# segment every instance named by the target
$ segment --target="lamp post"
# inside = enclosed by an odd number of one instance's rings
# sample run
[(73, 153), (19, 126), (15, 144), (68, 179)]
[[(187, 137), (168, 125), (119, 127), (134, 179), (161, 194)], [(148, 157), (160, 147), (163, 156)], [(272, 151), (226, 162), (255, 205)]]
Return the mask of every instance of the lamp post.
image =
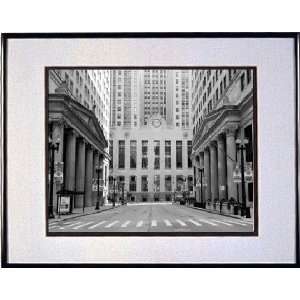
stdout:
[(116, 183), (116, 179), (117, 178), (113, 177), (113, 208), (115, 205), (115, 200), (116, 202), (115, 197), (115, 193)]
[(202, 208), (205, 208), (206, 204), (205, 206), (205, 202), (203, 198), (203, 179), (204, 169), (202, 166), (200, 169), (199, 167), (200, 177), (200, 181), (201, 185), (200, 189), (201, 199), (201, 204)]
[(50, 173), (50, 196), (48, 208), (48, 217), (50, 218), (54, 218), (53, 207), (53, 193), (54, 175), (54, 162), (55, 158), (54, 157), (55, 151), (58, 151), (59, 149), (60, 140), (58, 137), (55, 143), (51, 138), (49, 138), (48, 145), (51, 152)]
[(99, 210), (100, 206), (100, 174), (102, 171), (102, 167), (101, 165), (97, 165), (95, 170), (97, 174), (97, 200), (95, 210)]
[(248, 144), (248, 139), (244, 138), (240, 139), (237, 139), (236, 142), (237, 146), (238, 145), (237, 149), (240, 151), (241, 169), (241, 175), (242, 193), (242, 203), (241, 212), (241, 216), (246, 216), (247, 212), (246, 197), (245, 184), (244, 169), (244, 150), (246, 150), (246, 144)]

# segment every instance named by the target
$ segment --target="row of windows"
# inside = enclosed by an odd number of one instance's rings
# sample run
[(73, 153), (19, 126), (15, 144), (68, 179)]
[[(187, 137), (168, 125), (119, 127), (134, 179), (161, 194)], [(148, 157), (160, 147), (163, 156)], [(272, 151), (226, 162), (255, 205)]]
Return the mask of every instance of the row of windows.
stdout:
[[(177, 191), (185, 191), (183, 190), (193, 191), (193, 176), (189, 175), (186, 179), (184, 175), (176, 175), (176, 178), (174, 175), (175, 183), (174, 189)], [(114, 183), (112, 178), (110, 175), (109, 180), (110, 190), (119, 189), (125, 182), (125, 176), (118, 176), (116, 182)], [(173, 192), (172, 181), (172, 175), (165, 175), (164, 180), (164, 187), (166, 192)], [(148, 179), (150, 178), (146, 175), (141, 175), (141, 192), (149, 192), (149, 184)], [(137, 176), (133, 175), (134, 176), (129, 176), (129, 192), (137, 192)], [(153, 180), (153, 188), (152, 192), (161, 192), (160, 183), (160, 175), (154, 175)], [(115, 184), (115, 188), (113, 185)]]
[[(125, 169), (125, 140), (118, 140), (118, 169)], [(137, 140), (131, 140), (129, 149), (130, 153), (130, 168), (137, 168)], [(148, 140), (142, 140), (141, 151), (141, 159), (142, 169), (148, 169)], [(183, 168), (183, 141), (176, 141), (176, 168)], [(154, 169), (160, 169), (160, 162), (161, 144), (159, 140), (155, 140), (153, 149), (154, 155)], [(171, 141), (166, 140), (164, 144), (165, 148), (165, 169), (171, 169)], [(188, 168), (192, 168), (192, 162), (191, 158), (192, 148), (192, 141), (187, 141), (187, 160)], [(113, 142), (114, 141), (110, 140), (109, 147), (109, 151), (112, 158), (110, 162), (110, 168), (113, 168)]]

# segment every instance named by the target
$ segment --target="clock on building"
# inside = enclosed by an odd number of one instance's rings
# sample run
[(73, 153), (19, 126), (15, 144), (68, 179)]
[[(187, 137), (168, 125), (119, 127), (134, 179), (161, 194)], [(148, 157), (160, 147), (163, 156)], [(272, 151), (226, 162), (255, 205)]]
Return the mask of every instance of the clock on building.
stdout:
[(160, 127), (161, 125), (161, 120), (158, 118), (156, 118), (152, 120), (152, 126), (156, 128)]

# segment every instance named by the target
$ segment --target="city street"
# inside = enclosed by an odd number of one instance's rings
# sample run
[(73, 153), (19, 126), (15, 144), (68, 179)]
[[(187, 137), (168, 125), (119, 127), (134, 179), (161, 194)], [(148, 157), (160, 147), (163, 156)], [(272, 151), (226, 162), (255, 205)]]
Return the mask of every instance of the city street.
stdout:
[(137, 204), (129, 204), (126, 206), (122, 206), (99, 213), (74, 218), (67, 220), (61, 220), (51, 221), (49, 225), (49, 232), (141, 232), (253, 232), (253, 221), (248, 219), (240, 219), (208, 212), (181, 205), (169, 203), (139, 203)]

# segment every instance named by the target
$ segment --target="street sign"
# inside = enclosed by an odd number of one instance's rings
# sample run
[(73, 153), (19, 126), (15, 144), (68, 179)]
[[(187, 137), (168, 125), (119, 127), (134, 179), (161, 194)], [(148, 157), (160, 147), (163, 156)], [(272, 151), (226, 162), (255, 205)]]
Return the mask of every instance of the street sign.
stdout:
[(248, 182), (253, 182), (253, 175), (252, 162), (247, 162), (245, 166), (245, 173), (244, 171), (245, 177), (245, 181)]
[(59, 213), (66, 213), (70, 212), (70, 206), (71, 200), (71, 196), (62, 196), (60, 197), (59, 206)]
[(241, 183), (241, 172), (240, 168), (238, 164), (236, 164), (236, 166), (233, 172), (233, 182), (236, 183)]

